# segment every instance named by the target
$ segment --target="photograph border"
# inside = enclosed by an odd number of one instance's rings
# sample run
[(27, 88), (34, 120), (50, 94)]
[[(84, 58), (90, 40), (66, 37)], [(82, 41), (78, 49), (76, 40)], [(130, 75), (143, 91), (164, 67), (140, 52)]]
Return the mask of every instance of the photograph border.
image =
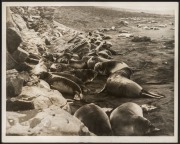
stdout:
[[(179, 44), (178, 46), (179, 18), (179, 3), (177, 2), (168, 2), (168, 6), (172, 6), (175, 10), (175, 37), (174, 66), (175, 67), (174, 74), (174, 128), (174, 136), (138, 136), (134, 137), (130, 136), (96, 136), (6, 136), (5, 129), (6, 131), (6, 7), (9, 6), (60, 6), (64, 5), (73, 6), (77, 5), (86, 6), (94, 6), (95, 3), (99, 5), (106, 4), (108, 5), (108, 2), (55, 2), (53, 1), (50, 5), (50, 2), (44, 2), (2, 2), (2, 103), (1, 101), (2, 107), (2, 142), (18, 142), (31, 142), (29, 143), (35, 142), (50, 143), (48, 142), (77, 143), (82, 142), (113, 143), (136, 143), (134, 142), (141, 143), (149, 143), (147, 142), (156, 143), (164, 143), (177, 142), (178, 140), (178, 48)], [(157, 4), (166, 5), (167, 7), (167, 2), (142, 2), (141, 3)], [(138, 2), (110, 2), (113, 3), (132, 3), (133, 5)]]

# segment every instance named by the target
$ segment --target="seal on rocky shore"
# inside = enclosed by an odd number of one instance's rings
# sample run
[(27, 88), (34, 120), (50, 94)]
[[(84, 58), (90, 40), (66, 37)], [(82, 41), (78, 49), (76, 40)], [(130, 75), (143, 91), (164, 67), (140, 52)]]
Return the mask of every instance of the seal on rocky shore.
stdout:
[(79, 100), (83, 99), (82, 89), (81, 88), (78, 84), (71, 80), (65, 77), (52, 74), (51, 74), (47, 72), (43, 72), (40, 74), (40, 78), (46, 81), (51, 87), (52, 88), (58, 90), (59, 92), (68, 94), (72, 95), (74, 99)]
[(158, 131), (160, 129), (155, 128), (155, 127), (150, 121), (143, 117), (143, 112), (141, 107), (135, 103), (129, 102), (127, 102), (114, 109), (110, 116), (110, 121), (113, 133), (113, 135), (118, 136), (140, 136), (148, 134), (154, 131)]
[(77, 77), (85, 83), (93, 81), (96, 77), (97, 76), (97, 72), (93, 71), (95, 70), (87, 69), (74, 69), (76, 70), (64, 71), (71, 74)]
[(129, 79), (131, 74), (131, 71), (128, 69), (123, 68), (122, 71), (120, 70), (110, 75), (106, 82), (106, 84), (104, 88), (102, 89), (100, 93), (106, 90), (107, 90), (107, 92), (115, 96), (122, 97), (130, 97), (134, 98), (143, 97), (160, 98), (163, 98), (164, 96), (152, 93), (153, 92), (149, 92), (143, 89), (140, 85), (133, 81)]
[(66, 78), (71, 80), (80, 86), (83, 91), (88, 91), (87, 87), (86, 87), (82, 81), (77, 77), (67, 73), (63, 72), (54, 72), (50, 73), (52, 74), (65, 77)]
[(110, 136), (112, 134), (110, 122), (108, 117), (106, 113), (98, 106), (92, 103), (91, 104), (87, 104), (81, 107), (75, 112), (74, 116), (75, 116), (84, 123), (84, 124), (90, 131), (99, 136)]
[(117, 71), (123, 68), (128, 67), (129, 67), (126, 63), (117, 61), (108, 61), (106, 62), (100, 62), (96, 63), (95, 67), (94, 65), (94, 70), (100, 74), (103, 75), (108, 75)]

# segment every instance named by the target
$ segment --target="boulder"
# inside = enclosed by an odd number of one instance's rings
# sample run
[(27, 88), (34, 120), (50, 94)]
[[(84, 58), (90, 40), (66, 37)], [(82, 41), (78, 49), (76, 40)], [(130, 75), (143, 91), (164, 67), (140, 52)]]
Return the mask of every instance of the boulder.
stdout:
[(12, 14), (12, 18), (17, 27), (20, 31), (25, 30), (27, 30), (28, 29), (26, 23), (22, 17), (18, 14)]
[(7, 50), (6, 53), (6, 69), (8, 70), (16, 68), (16, 67), (18, 64), (13, 58), (9, 52)]
[(47, 72), (47, 68), (44, 62), (44, 61), (39, 60), (41, 61), (36, 65), (32, 71), (33, 74), (38, 75), (42, 72)]
[(38, 87), (43, 88), (50, 89), (50, 85), (45, 81), (41, 79), (40, 78), (38, 85)]
[(18, 47), (18, 49), (12, 53), (12, 56), (14, 59), (15, 60), (19, 63), (22, 63), (26, 60), (29, 55), (29, 53), (22, 49)]
[(63, 110), (56, 106), (51, 106), (50, 108), (44, 109), (33, 117), (28, 118), (28, 114), (24, 115), (21, 113), (11, 112), (7, 112), (6, 135), (10, 135), (29, 136), (89, 136), (94, 135), (93, 133), (89, 132), (88, 128), (79, 120), (75, 117)]
[(17, 70), (20, 72), (24, 71), (28, 71), (29, 72), (30, 71), (35, 67), (33, 66), (28, 63), (24, 62), (23, 63), (19, 63), (16, 67), (16, 71)]
[(12, 12), (9, 7), (6, 7), (6, 24), (7, 28), (11, 27), (15, 27), (15, 23), (13, 22), (11, 14), (12, 14)]
[(59, 91), (50, 89), (42, 88), (35, 86), (24, 86), (21, 93), (17, 98), (17, 100), (22, 100), (26, 102), (29, 101), (29, 102), (33, 103), (35, 109), (42, 109), (47, 108), (51, 105), (55, 105), (61, 107), (61, 108), (65, 106), (67, 102), (67, 101), (62, 95)]
[(7, 35), (6, 39), (8, 52), (11, 53), (12, 53), (17, 50), (18, 47), (22, 41), (22, 39), (20, 33), (14, 28), (11, 27), (7, 29)]
[(20, 94), (22, 90), (24, 80), (20, 77), (18, 72), (14, 69), (10, 70), (9, 69), (6, 73), (6, 88), (7, 96), (10, 97), (14, 97)]

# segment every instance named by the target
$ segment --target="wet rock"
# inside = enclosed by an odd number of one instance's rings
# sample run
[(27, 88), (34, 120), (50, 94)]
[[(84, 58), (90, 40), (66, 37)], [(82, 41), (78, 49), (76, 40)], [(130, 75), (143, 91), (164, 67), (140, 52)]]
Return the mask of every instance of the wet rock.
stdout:
[(18, 62), (22, 63), (26, 60), (29, 55), (29, 53), (22, 49), (18, 47), (18, 49), (12, 53), (12, 57)]
[(8, 97), (12, 97), (16, 96), (20, 94), (22, 90), (24, 80), (20, 77), (18, 72), (14, 69), (12, 70), (8, 70), (6, 73), (6, 89), (7, 95)]
[(80, 136), (80, 135), (84, 136), (88, 136), (93, 135), (83, 123), (75, 117), (71, 115), (65, 111), (55, 106), (50, 106), (52, 107), (43, 110), (33, 117), (24, 121), (20, 120), (24, 117), (28, 117), (25, 115), (20, 113), (12, 112), (7, 112), (7, 126), (6, 135), (22, 135), (27, 136), (31, 135), (36, 136)]
[(7, 35), (6, 39), (7, 43), (7, 48), (10, 54), (11, 53), (12, 53), (17, 50), (18, 47), (22, 41), (21, 35), (19, 33), (16, 29), (11, 27), (12, 28), (8, 28), (7, 31)]

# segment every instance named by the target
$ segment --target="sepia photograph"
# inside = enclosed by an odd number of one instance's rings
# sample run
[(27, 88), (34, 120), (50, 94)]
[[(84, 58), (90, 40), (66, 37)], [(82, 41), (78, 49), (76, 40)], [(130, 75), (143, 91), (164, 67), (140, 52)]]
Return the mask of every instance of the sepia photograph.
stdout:
[(115, 143), (159, 143), (178, 142), (178, 36), (179, 6), (177, 2), (2, 2), (2, 103), (2, 124), (2, 142), (30, 143), (37, 142), (57, 142), (61, 143), (68, 142), (73, 143), (92, 142)]

